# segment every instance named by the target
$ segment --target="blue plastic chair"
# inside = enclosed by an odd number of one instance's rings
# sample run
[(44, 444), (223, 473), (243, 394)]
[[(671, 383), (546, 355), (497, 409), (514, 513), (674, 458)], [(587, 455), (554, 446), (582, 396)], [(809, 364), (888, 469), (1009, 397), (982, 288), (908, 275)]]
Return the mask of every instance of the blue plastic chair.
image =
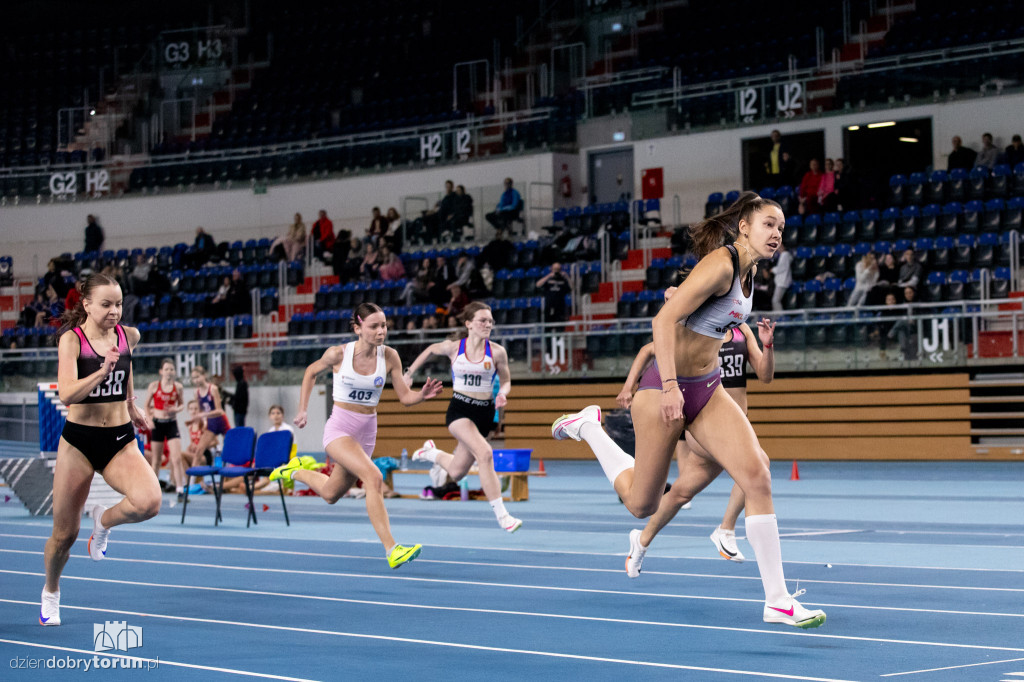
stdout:
[[(223, 466), (209, 466), (191, 467), (185, 471), (187, 476), (195, 476), (200, 478), (209, 477), (214, 493), (216, 506), (215, 515), (215, 527), (222, 520), (221, 509), (221, 503), (222, 485), (218, 485), (218, 477), (223, 475), (224, 471), (234, 468), (248, 468), (252, 462), (256, 438), (254, 429), (250, 427), (238, 427), (228, 430), (224, 436), (224, 440), (221, 456)], [(182, 525), (185, 518), (189, 496), (186, 486), (182, 507)]]
[[(258, 523), (255, 512), (254, 494), (256, 479), (261, 476), (268, 476), (276, 468), (288, 462), (293, 442), (293, 432), (285, 430), (263, 433), (256, 442), (254, 455), (251, 466), (224, 468), (221, 472), (221, 493), (222, 495), (224, 478), (243, 477), (248, 501), (247, 526)], [(283, 490), (283, 481), (279, 479), (278, 484), (286, 525), (290, 525)]]

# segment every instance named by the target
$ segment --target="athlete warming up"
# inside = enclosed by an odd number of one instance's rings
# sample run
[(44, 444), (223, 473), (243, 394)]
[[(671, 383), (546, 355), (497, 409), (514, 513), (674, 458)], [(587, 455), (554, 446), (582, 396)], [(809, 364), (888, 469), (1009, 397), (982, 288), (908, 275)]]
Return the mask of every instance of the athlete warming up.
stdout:
[(145, 406), (150, 434), (150, 463), (158, 477), (165, 445), (168, 450), (171, 476), (176, 485), (176, 490), (179, 500), (183, 495), (183, 487), (185, 483), (185, 469), (182, 458), (181, 440), (176, 415), (184, 409), (184, 389), (182, 384), (176, 380), (175, 361), (170, 358), (163, 358), (159, 371), (160, 379), (149, 384)]
[[(444, 356), (450, 360), (453, 379), (453, 395), (446, 414), (446, 425), (457, 443), (453, 454), (437, 449), (431, 439), (413, 454), (413, 459), (439, 464), (456, 481), (466, 475), (475, 460), (481, 484), (500, 527), (510, 533), (520, 529), (522, 522), (508, 513), (502, 499), (500, 481), (494, 469), (492, 448), (486, 439), (494, 424), (495, 409), (506, 406), (511, 384), (507, 353), (503, 346), (489, 341), (494, 324), (490, 307), (482, 302), (470, 302), (458, 318), (463, 326), (456, 337), (428, 346), (408, 368), (405, 377), (409, 383), (414, 372), (433, 355)], [(497, 396), (492, 399), (492, 382), (495, 375), (499, 376), (500, 386)]]
[(294, 458), (271, 473), (270, 480), (286, 479), (305, 483), (329, 504), (334, 504), (360, 479), (363, 483), (367, 512), (372, 525), (383, 545), (389, 565), (396, 568), (416, 558), (421, 550), (421, 545), (405, 546), (397, 544), (393, 538), (383, 498), (384, 488), (383, 475), (371, 459), (377, 436), (377, 406), (389, 374), (400, 402), (408, 407), (437, 396), (441, 390), (440, 381), (428, 379), (421, 391), (413, 392), (402, 377), (400, 358), (395, 350), (385, 345), (387, 327), (384, 312), (374, 303), (362, 303), (354, 309), (352, 327), (358, 339), (345, 345), (329, 347), (323, 357), (306, 368), (301, 388), (299, 410), (293, 423), (300, 428), (305, 427), (310, 396), (317, 375), (330, 369), (333, 373), (333, 391), (334, 407), (323, 434), (323, 448), (336, 465), (329, 477), (313, 469), (320, 466), (312, 457)]
[(637, 517), (647, 517), (658, 511), (673, 452), (685, 426), (708, 457), (694, 456), (675, 481), (681, 496), (689, 500), (725, 469), (746, 495), (746, 535), (754, 550), (765, 594), (763, 621), (815, 628), (825, 623), (825, 612), (804, 608), (786, 588), (777, 521), (774, 512), (768, 461), (745, 414), (721, 386), (718, 354), (726, 333), (746, 321), (752, 306), (752, 284), (756, 261), (771, 257), (781, 244), (785, 217), (777, 204), (748, 191), (727, 210), (690, 228), (699, 261), (652, 322), (656, 361), (640, 379), (640, 389), (632, 401), (631, 412), (637, 438), (635, 463), (602, 429), (600, 408), (594, 405), (556, 420), (551, 428), (554, 439), (586, 440), (627, 508)]
[[(744, 323), (726, 333), (724, 342), (719, 352), (722, 385), (726, 392), (747, 414), (746, 365), (749, 360), (761, 381), (769, 384), (774, 376), (774, 353), (761, 351), (749, 326)], [(660, 502), (658, 511), (651, 517), (643, 530), (635, 529), (630, 533), (630, 549), (626, 562), (626, 572), (632, 579), (639, 576), (644, 558), (651, 542), (660, 530), (668, 524), (689, 501), (683, 497), (679, 488), (673, 485)], [(745, 501), (741, 488), (734, 483), (721, 524), (715, 529), (710, 538), (722, 557), (737, 562), (743, 562), (745, 558), (736, 545), (735, 525)], [(634, 362), (622, 391), (618, 396), (619, 404), (627, 408), (632, 400), (631, 388), (637, 385), (640, 377), (649, 367), (653, 359), (653, 344), (648, 344), (640, 352)], [(676, 456), (680, 473), (684, 470), (692, 457), (709, 457), (685, 430), (683, 436), (676, 444)], [(766, 351), (773, 348), (774, 324), (763, 318), (758, 324), (758, 331)], [(667, 291), (666, 300), (674, 293), (674, 288)]]
[(99, 472), (110, 486), (125, 497), (110, 509), (97, 504), (91, 510), (95, 530), (87, 543), (89, 556), (97, 562), (105, 557), (110, 530), (118, 525), (143, 521), (158, 515), (162, 493), (152, 468), (140, 452), (135, 436), (135, 428), (147, 425), (142, 411), (135, 405), (131, 353), (141, 337), (137, 329), (121, 327), (122, 293), (116, 280), (101, 274), (92, 274), (78, 284), (82, 300), (63, 315), (58, 345), (58, 395), (69, 411), (59, 443), (53, 483), (53, 530), (44, 551), (46, 577), (39, 617), (41, 626), (60, 625), (60, 577), (78, 533), (94, 473)]

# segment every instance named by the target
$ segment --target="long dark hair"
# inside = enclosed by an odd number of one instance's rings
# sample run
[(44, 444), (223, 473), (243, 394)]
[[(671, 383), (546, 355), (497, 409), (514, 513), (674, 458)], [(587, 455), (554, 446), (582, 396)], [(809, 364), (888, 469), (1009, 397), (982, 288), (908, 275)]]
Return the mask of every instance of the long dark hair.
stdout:
[(753, 214), (769, 206), (782, 209), (776, 201), (763, 198), (754, 192), (743, 193), (729, 208), (716, 215), (690, 226), (689, 230), (694, 246), (694, 252), (699, 260), (729, 242), (735, 241), (738, 237), (738, 224), (740, 220), (750, 221)]
[(460, 340), (468, 337), (468, 329), (465, 324), (470, 321), (475, 317), (476, 313), (482, 310), (492, 310), (489, 305), (480, 301), (473, 301), (466, 305), (462, 312), (456, 318), (458, 322), (458, 326), (456, 332), (450, 336), (450, 340)]
[(379, 312), (383, 314), (383, 310), (377, 304), (370, 302), (362, 302), (354, 309), (351, 324), (352, 331), (355, 331), (356, 326), (361, 326), (364, 320), (371, 315)]
[(60, 326), (57, 333), (57, 337), (71, 329), (84, 323), (88, 318), (88, 314), (84, 308), (83, 301), (91, 298), (94, 290), (99, 287), (106, 286), (120, 286), (116, 280), (102, 273), (94, 273), (79, 281), (75, 285), (80, 294), (80, 298), (73, 308), (65, 310), (62, 314), (60, 320)]

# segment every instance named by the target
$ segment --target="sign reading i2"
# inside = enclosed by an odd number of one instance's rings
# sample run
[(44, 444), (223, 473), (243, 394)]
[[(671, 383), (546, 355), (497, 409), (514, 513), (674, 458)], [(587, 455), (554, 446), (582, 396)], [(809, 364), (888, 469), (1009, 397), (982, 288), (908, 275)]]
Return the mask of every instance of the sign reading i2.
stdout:
[(760, 93), (758, 89), (754, 88), (745, 88), (737, 92), (738, 117), (742, 123), (753, 123), (760, 115)]

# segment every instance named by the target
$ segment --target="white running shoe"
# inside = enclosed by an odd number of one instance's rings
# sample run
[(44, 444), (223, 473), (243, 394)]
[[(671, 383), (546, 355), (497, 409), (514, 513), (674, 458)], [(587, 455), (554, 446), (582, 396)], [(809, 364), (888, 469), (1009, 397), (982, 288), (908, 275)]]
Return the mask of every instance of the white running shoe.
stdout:
[(427, 440), (420, 449), (415, 450), (412, 457), (413, 461), (427, 461), (434, 462), (436, 455), (440, 450), (436, 448), (433, 440)]
[(601, 424), (601, 408), (596, 405), (591, 405), (576, 413), (563, 415), (552, 424), (552, 435), (555, 440), (564, 440), (571, 438), (577, 441), (581, 440), (580, 431), (582, 426), (587, 423)]
[(802, 606), (795, 598), (805, 593), (807, 590), (800, 590), (791, 596), (790, 600), (783, 605), (772, 606), (766, 603), (763, 612), (763, 622), (788, 624), (803, 629), (817, 628), (826, 622), (826, 614), (821, 610), (811, 610)]
[(633, 529), (629, 535), (630, 550), (625, 562), (626, 571), (629, 578), (637, 578), (640, 574), (643, 561), (648, 548), (642, 545), (640, 539), (642, 531), (638, 529)]
[(719, 525), (710, 536), (711, 541), (716, 547), (719, 553), (723, 558), (740, 563), (744, 562), (745, 558), (738, 548), (736, 542), (734, 530), (724, 530)]
[(61, 625), (60, 612), (60, 593), (59, 589), (56, 593), (48, 593), (44, 588), (42, 592), (41, 605), (39, 620), (40, 625), (47, 626), (57, 626)]
[(510, 515), (506, 515), (498, 520), (499, 525), (508, 533), (515, 533), (522, 525), (522, 521)]
[(107, 509), (105, 506), (97, 504), (92, 508), (91, 515), (94, 521), (94, 531), (88, 542), (88, 552), (90, 557), (95, 561), (100, 561), (105, 557), (110, 529), (102, 527), (101, 522), (102, 515)]

